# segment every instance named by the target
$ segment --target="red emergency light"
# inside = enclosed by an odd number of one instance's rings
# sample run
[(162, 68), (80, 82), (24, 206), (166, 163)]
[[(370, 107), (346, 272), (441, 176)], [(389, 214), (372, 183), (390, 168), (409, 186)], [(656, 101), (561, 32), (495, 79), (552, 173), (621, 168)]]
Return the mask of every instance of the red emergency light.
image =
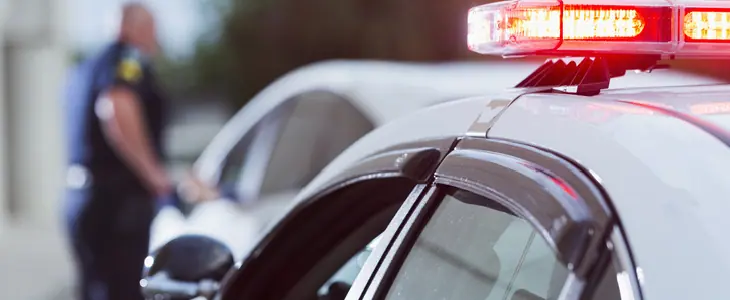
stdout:
[(558, 54), (562, 55), (585, 54), (623, 54), (660, 55), (664, 57), (683, 56), (730, 56), (730, 2), (714, 1), (689, 2), (680, 4), (662, 0), (623, 1), (587, 0), (562, 1), (550, 0), (532, 0), (528, 1), (509, 1), (493, 3), (472, 8), (468, 15), (468, 45), (471, 50), (479, 53), (512, 56), (536, 54)]

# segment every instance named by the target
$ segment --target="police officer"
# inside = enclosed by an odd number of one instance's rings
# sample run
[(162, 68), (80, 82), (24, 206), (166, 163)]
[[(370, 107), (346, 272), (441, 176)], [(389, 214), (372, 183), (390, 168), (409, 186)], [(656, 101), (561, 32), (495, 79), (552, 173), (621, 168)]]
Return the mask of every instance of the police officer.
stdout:
[(68, 178), (68, 198), (67, 213), (72, 245), (78, 261), (81, 299), (114, 299), (127, 300), (142, 299), (139, 284), (144, 260), (148, 252), (150, 227), (155, 211), (155, 200), (170, 194), (171, 187), (162, 165), (162, 131), (165, 119), (164, 98), (155, 81), (148, 59), (158, 51), (154, 18), (148, 9), (140, 4), (128, 4), (123, 7), (118, 39), (98, 55), (82, 63), (70, 79), (67, 107), (70, 152)]

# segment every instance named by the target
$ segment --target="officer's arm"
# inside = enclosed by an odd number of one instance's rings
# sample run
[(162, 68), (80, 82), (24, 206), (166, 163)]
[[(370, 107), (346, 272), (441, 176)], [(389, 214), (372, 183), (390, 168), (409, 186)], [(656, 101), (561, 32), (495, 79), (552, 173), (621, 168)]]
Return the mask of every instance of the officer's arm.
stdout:
[(163, 168), (155, 155), (147, 129), (147, 124), (143, 117), (141, 104), (135, 92), (124, 86), (113, 86), (103, 93), (97, 103), (97, 114), (103, 126), (106, 137), (112, 146), (136, 173), (139, 177), (143, 179), (152, 191), (158, 195), (163, 195), (170, 190), (169, 182)]

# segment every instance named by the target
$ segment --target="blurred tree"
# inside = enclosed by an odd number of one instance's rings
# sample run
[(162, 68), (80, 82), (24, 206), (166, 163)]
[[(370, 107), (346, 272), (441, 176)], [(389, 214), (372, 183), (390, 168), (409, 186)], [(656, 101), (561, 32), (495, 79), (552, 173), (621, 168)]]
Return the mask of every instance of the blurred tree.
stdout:
[(228, 54), (228, 48), (221, 42), (220, 35), (222, 24), (226, 19), (228, 14), (224, 12), (233, 0), (210, 0), (202, 2), (201, 11), (207, 15), (210, 24), (206, 31), (198, 38), (193, 53), (190, 57), (174, 58), (165, 56), (159, 57), (155, 63), (163, 85), (167, 88), (173, 99), (184, 102), (207, 101), (212, 96), (217, 98), (224, 95), (228, 98), (232, 99), (230, 78), (235, 78), (234, 70), (228, 66), (231, 60)]
[(198, 93), (222, 92), (236, 107), (244, 105), (252, 96), (281, 75), (301, 66), (318, 61), (330, 59), (368, 59), (414, 61), (442, 61), (476, 58), (465, 47), (465, 37), (466, 13), (469, 7), (480, 4), (470, 0), (443, 1), (439, 0), (207, 0), (203, 8), (211, 20), (220, 20), (201, 39), (192, 58), (182, 61), (160, 60), (160, 71), (175, 94), (187, 96)]
[[(448, 1), (436, 0), (209, 0), (208, 5), (216, 14), (214, 18), (221, 20), (219, 26), (201, 42), (189, 66), (192, 73), (190, 81), (201, 88), (222, 90), (236, 106), (244, 105), (253, 95), (277, 78), (294, 69), (313, 62), (329, 59), (370, 59), (433, 62), (456, 60), (486, 60), (500, 58), (480, 56), (468, 51), (465, 40), (467, 10), (471, 7), (493, 1), (457, 0)], [(725, 62), (710, 62), (702, 64), (679, 61), (674, 63), (677, 68), (714, 76), (730, 78)]]
[[(176, 95), (185, 96), (215, 92), (221, 93), (237, 107), (244, 105), (253, 95), (280, 76), (300, 66), (326, 59), (368, 59), (414, 61), (483, 60), (500, 58), (477, 55), (466, 50), (465, 36), (467, 8), (493, 1), (457, 0), (448, 1), (438, 0), (207, 0), (203, 8), (211, 20), (218, 20), (201, 39), (192, 58), (184, 61), (163, 60), (161, 70)], [(727, 62), (696, 63), (679, 61), (674, 63), (677, 68), (730, 79), (730, 72), (726, 71)]]
[(468, 8), (478, 3), (468, 0), (445, 1), (434, 0), (232, 0), (224, 24), (222, 43), (234, 56), (230, 56), (229, 72), (236, 76), (229, 82), (235, 86), (235, 94), (241, 104), (274, 79), (295, 68), (314, 62), (327, 59), (370, 59), (416, 61), (444, 61), (469, 58), (465, 45), (465, 21)]

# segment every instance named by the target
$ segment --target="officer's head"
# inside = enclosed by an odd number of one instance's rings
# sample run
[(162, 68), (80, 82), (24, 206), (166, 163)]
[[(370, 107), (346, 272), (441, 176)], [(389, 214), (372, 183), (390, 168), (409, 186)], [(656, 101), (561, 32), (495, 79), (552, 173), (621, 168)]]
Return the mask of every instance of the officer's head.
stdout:
[(122, 10), (121, 23), (119, 37), (122, 41), (130, 44), (149, 55), (154, 55), (158, 50), (158, 45), (157, 41), (155, 19), (151, 12), (147, 7), (140, 3), (128, 3), (123, 6)]

